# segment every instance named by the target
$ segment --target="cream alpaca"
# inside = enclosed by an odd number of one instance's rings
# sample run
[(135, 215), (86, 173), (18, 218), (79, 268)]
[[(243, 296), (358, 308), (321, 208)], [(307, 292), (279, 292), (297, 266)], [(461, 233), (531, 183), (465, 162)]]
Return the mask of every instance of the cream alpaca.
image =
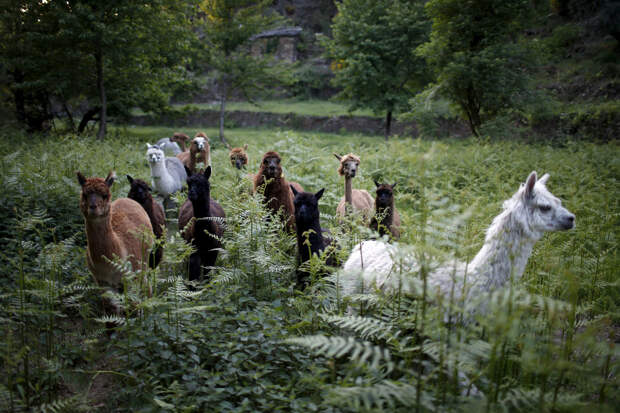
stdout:
[(374, 211), (374, 201), (371, 195), (365, 190), (352, 189), (352, 180), (356, 175), (360, 162), (360, 158), (351, 153), (343, 156), (334, 153), (334, 156), (340, 161), (340, 165), (338, 169), (338, 173), (345, 178), (345, 195), (338, 204), (336, 213), (340, 217), (344, 217), (347, 212), (347, 204), (354, 211), (361, 212), (366, 219), (372, 215)]

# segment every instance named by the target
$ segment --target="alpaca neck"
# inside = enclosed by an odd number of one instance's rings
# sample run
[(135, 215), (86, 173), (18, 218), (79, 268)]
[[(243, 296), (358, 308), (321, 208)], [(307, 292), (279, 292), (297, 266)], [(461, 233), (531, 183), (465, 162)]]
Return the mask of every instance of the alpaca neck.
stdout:
[(517, 281), (522, 275), (534, 245), (542, 234), (532, 232), (525, 228), (522, 223), (517, 220), (515, 211), (506, 211), (496, 217), (488, 231), (484, 245), (468, 266), (468, 273), (475, 277), (476, 283), (474, 290), (481, 292), (488, 292), (505, 285), (511, 280)]
[[(308, 223), (304, 223), (296, 222), (298, 250), (300, 253), (302, 262), (307, 261), (312, 253), (317, 253), (325, 248), (322, 232), (318, 219), (316, 222)], [(307, 238), (310, 242), (310, 246), (304, 244)], [(307, 236), (303, 235), (304, 232), (312, 230)]]
[(197, 218), (209, 217), (210, 215), (210, 197), (208, 196), (207, 195), (206, 200), (199, 202), (193, 202), (192, 200), (192, 205), (194, 213), (194, 216)]
[(120, 241), (118, 237), (112, 228), (111, 223), (110, 215), (96, 219), (85, 219), (85, 223), (88, 248), (91, 252), (91, 256), (93, 260), (97, 260), (100, 256), (105, 256), (109, 259), (113, 259), (113, 255), (115, 254), (124, 259), (124, 255), (121, 250)]
[(164, 177), (168, 177), (170, 176), (168, 171), (166, 167), (165, 166), (165, 161), (161, 161), (163, 162), (150, 163), (151, 172), (152, 176)]
[(345, 203), (351, 205), (352, 203), (352, 178), (348, 176), (345, 176)]
[(393, 201), (390, 206), (384, 207), (376, 207), (376, 211), (377, 215), (382, 216), (381, 220), (379, 221), (381, 225), (389, 226), (392, 224), (393, 220), (393, 214), (394, 208)]
[(180, 142), (181, 149), (183, 152), (187, 151), (186, 141), (182, 139)]

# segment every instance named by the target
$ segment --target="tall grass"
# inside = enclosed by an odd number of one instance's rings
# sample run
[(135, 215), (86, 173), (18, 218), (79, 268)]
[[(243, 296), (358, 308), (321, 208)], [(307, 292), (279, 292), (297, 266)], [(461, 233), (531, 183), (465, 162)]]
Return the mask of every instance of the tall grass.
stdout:
[[(0, 282), (0, 364), (5, 372), (0, 382), (0, 410), (83, 411), (137, 410), (232, 411), (440, 411), (581, 411), (587, 409), (612, 411), (619, 402), (617, 332), (620, 322), (618, 276), (619, 159), (617, 143), (601, 145), (568, 141), (560, 146), (480, 139), (428, 141), (395, 138), (387, 143), (374, 137), (234, 129), (227, 136), (233, 145), (249, 143), (249, 172), (257, 171), (262, 152), (276, 149), (282, 156), (286, 176), (313, 192), (326, 187), (321, 203), (322, 221), (341, 247), (340, 258), (345, 259), (352, 246), (371, 234), (355, 221), (340, 227), (332, 216), (344, 189), (332, 152), (354, 152), (362, 157), (361, 171), (353, 186), (374, 192), (373, 180), (398, 183), (395, 199), (403, 221), (402, 239), (419, 260), (469, 259), (480, 249), (486, 227), (531, 170), (552, 174), (548, 186), (578, 218), (573, 231), (546, 235), (536, 246), (522, 280), (491, 298), (488, 317), (479, 317), (476, 323), (461, 323), (464, 303), (436, 299), (424, 286), (425, 270), (410, 275), (421, 287), (416, 295), (388, 297), (368, 293), (343, 301), (335, 284), (318, 277), (304, 293), (294, 289), (296, 261), (294, 236), (284, 233), (274, 221), (266, 221), (260, 198), (249, 195), (249, 179), (229, 166), (226, 149), (213, 139), (212, 196), (222, 204), (228, 216), (223, 251), (210, 281), (188, 291), (184, 261), (190, 251), (171, 225), (162, 265), (148, 274), (154, 287), (151, 298), (139, 289), (137, 277), (129, 270), (122, 299), (126, 312), (123, 316), (104, 316), (99, 292), (86, 268), (83, 222), (79, 212), (76, 169), (88, 176), (104, 176), (110, 170), (149, 180), (144, 144), (171, 134), (172, 128), (116, 128), (105, 142), (74, 136), (39, 137), (6, 132), (1, 136), (0, 269), (5, 276)], [(130, 185), (122, 178), (112, 187), (113, 198), (126, 196)], [(319, 258), (308, 267), (317, 275), (325, 270)]]

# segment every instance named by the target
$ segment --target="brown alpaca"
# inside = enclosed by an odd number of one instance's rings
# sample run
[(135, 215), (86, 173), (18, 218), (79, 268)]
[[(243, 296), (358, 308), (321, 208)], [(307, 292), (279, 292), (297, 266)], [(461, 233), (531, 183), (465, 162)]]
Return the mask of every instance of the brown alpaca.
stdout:
[(290, 186), (292, 186), (299, 192), (303, 192), (303, 188), (297, 182), (289, 182), (282, 176), (281, 159), (280, 155), (276, 152), (271, 151), (264, 154), (258, 173), (254, 176), (254, 193), (256, 193), (259, 187), (264, 186), (264, 196), (267, 208), (276, 214), (281, 208), (283, 211), (287, 228), (292, 231), (295, 231), (294, 216), (295, 212), (293, 202), (294, 196)]
[(113, 260), (117, 257), (130, 262), (134, 270), (146, 270), (149, 252), (153, 241), (153, 231), (148, 215), (140, 204), (130, 198), (120, 198), (111, 203), (111, 194), (109, 189), (116, 177), (112, 170), (105, 179), (95, 177), (85, 178), (78, 170), (77, 177), (82, 188), (80, 202), (80, 208), (84, 217), (87, 240), (87, 260), (88, 266), (98, 284), (111, 287), (118, 290), (122, 287), (121, 273), (114, 268), (107, 260)]
[(189, 151), (180, 153), (176, 155), (182, 162), (192, 173), (196, 172), (196, 164), (201, 161), (206, 167), (211, 165), (209, 138), (202, 132), (198, 132), (195, 137), (191, 142), (189, 149)]
[(191, 138), (187, 135), (176, 131), (170, 139), (170, 141), (175, 142), (179, 144), (181, 149), (183, 152), (187, 151), (187, 147), (186, 144), (190, 139)]
[(390, 233), (392, 238), (396, 240), (400, 238), (400, 231), (401, 219), (399, 214), (394, 205), (394, 200), (393, 191), (396, 183), (392, 185), (386, 184), (380, 184), (374, 180), (376, 186), (375, 215), (371, 220), (369, 225), (373, 230), (378, 231), (381, 236)]
[(345, 178), (345, 196), (340, 201), (337, 207), (337, 216), (344, 217), (347, 213), (347, 204), (353, 211), (360, 212), (366, 220), (371, 216), (374, 210), (374, 201), (371, 195), (365, 190), (352, 189), (352, 180), (356, 175), (360, 162), (360, 158), (352, 153), (342, 156), (334, 153), (334, 155), (340, 162), (338, 173)]
[(227, 147), (230, 150), (229, 155), (230, 161), (233, 167), (235, 167), (240, 170), (245, 167), (248, 163), (248, 156), (246, 152), (248, 145), (246, 144), (242, 147), (231, 148), (229, 144)]
[[(133, 179), (130, 175), (126, 175), (131, 186), (127, 197), (136, 201), (143, 207), (149, 217), (155, 237), (159, 240), (163, 239), (165, 224), (165, 215), (162, 206), (153, 200), (151, 193), (152, 190), (146, 182), (140, 179)], [(151, 253), (149, 259), (149, 266), (154, 269), (161, 260), (163, 252), (163, 247), (159, 244)]]

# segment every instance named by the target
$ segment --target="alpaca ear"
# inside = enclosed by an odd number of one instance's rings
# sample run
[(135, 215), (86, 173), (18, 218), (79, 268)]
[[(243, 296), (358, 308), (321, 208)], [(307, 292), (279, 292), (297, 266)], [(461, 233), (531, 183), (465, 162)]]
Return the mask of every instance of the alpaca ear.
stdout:
[(152, 146), (148, 143), (146, 143), (147, 149), (150, 149)]
[(208, 181), (209, 177), (210, 178), (212, 171), (212, 169), (210, 165), (205, 169), (204, 174), (204, 175)]
[(532, 171), (526, 180), (524, 194), (525, 198), (529, 200), (533, 197), (533, 192), (535, 184), (537, 180), (537, 175), (535, 171)]
[(547, 173), (546, 173), (537, 181), (544, 185), (546, 185), (547, 182), (550, 177), (551, 176)]
[(112, 171), (114, 170), (110, 171), (108, 175), (105, 179), (105, 182), (108, 187), (111, 187), (117, 177), (114, 171)]
[(192, 174), (192, 172), (185, 164), (184, 167), (187, 177), (190, 177)]
[(324, 192), (324, 188), (321, 189), (314, 195), (317, 200), (319, 200), (322, 196)]
[(373, 180), (374, 183), (376, 187), (379, 187), (381, 185), (375, 180)]
[(226, 143), (226, 147), (229, 151), (232, 150), (232, 149), (229, 143)]
[(134, 180), (128, 173), (126, 176), (130, 184), (133, 184)]
[(245, 145), (244, 143), (243, 149), (246, 150), (247, 150), (248, 146), (247, 142)]
[(342, 158), (342, 156), (335, 153), (332, 154), (340, 161)]
[(289, 184), (290, 187), (292, 192), (295, 195), (293, 196), (297, 196), (298, 192), (292, 184)]
[(78, 181), (80, 185), (81, 186), (83, 187), (86, 182), (86, 178), (84, 176), (80, 171), (76, 171)]

